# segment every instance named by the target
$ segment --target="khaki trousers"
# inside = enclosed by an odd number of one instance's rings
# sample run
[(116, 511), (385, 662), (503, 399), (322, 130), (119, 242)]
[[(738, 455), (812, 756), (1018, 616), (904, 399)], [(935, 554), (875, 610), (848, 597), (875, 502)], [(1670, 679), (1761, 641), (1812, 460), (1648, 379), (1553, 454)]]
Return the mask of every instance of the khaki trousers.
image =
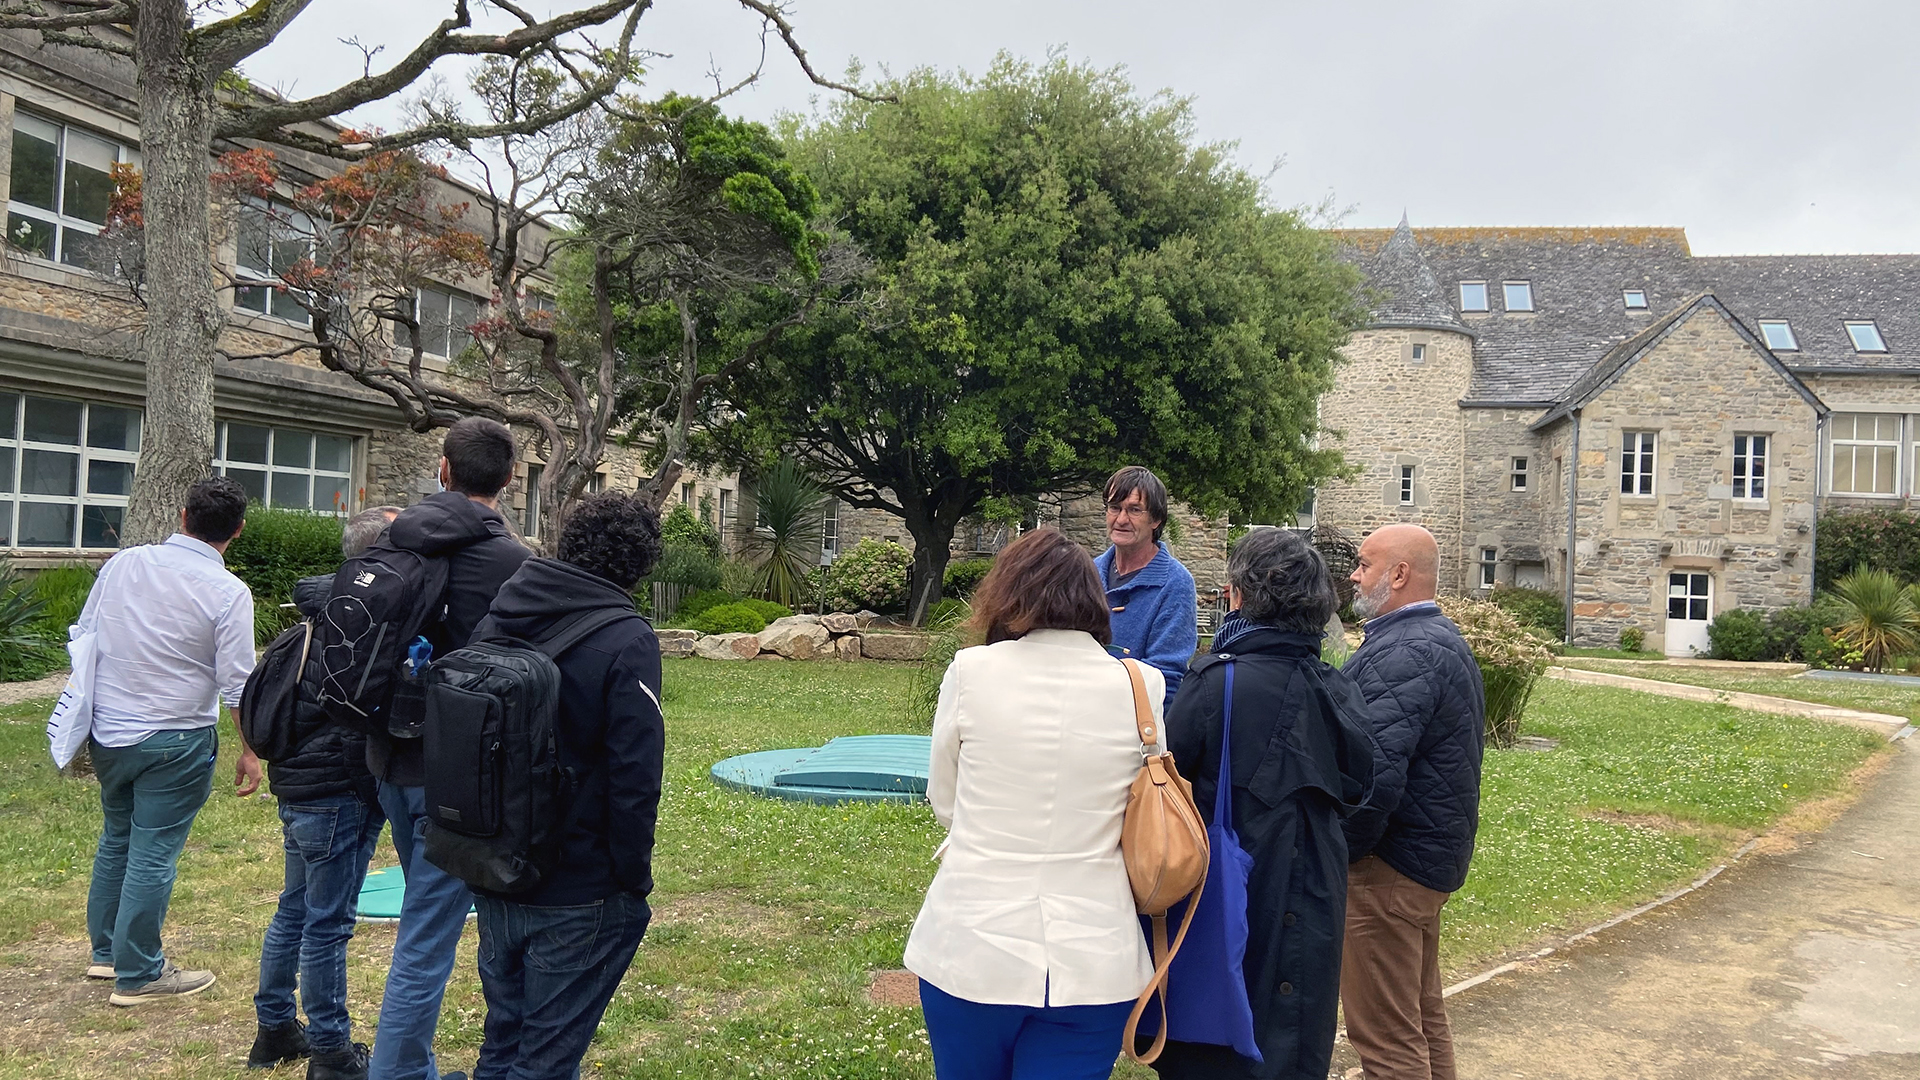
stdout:
[(1426, 888), (1370, 855), (1349, 866), (1341, 993), (1348, 1039), (1359, 1055), (1367, 1080), (1456, 1080), (1451, 1031), (1443, 1004), (1438, 948), (1441, 909), (1451, 895)]

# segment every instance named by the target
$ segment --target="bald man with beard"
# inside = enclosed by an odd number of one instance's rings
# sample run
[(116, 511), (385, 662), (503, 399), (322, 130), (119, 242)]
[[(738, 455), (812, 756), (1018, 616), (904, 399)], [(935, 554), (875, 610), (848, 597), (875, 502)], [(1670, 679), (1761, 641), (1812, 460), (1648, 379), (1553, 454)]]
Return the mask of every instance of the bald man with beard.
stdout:
[(1459, 630), (1435, 602), (1439, 550), (1432, 535), (1417, 525), (1395, 524), (1374, 531), (1363, 542), (1352, 581), (1359, 586), (1353, 608), (1365, 621), (1365, 641), (1342, 668), (1366, 697), (1377, 759), (1374, 796), (1345, 823), (1350, 861), (1341, 991), (1349, 1040), (1359, 1054), (1367, 1080), (1454, 1080), (1456, 1070), (1438, 963), (1440, 908), (1465, 881), (1476, 835), (1484, 737), (1484, 691), (1477, 662)]

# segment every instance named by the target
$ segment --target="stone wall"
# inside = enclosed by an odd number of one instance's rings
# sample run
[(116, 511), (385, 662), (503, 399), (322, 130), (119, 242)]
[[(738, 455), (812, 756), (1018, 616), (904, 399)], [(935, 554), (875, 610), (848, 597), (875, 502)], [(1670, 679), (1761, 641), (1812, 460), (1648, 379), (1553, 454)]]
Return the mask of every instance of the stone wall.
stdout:
[[(1665, 645), (1667, 574), (1676, 570), (1706, 571), (1714, 577), (1713, 613), (1736, 607), (1771, 609), (1811, 600), (1811, 533), (1815, 504), (1815, 410), (1714, 309), (1702, 308), (1682, 322), (1582, 411), (1574, 643), (1601, 646), (1617, 643), (1620, 630), (1631, 624), (1644, 630), (1648, 649)], [(1733, 437), (1737, 432), (1769, 435), (1770, 475), (1764, 501), (1733, 500), (1731, 486)], [(1656, 493), (1650, 496), (1621, 494), (1621, 435), (1628, 431), (1656, 431)]]
[[(1335, 526), (1358, 538), (1386, 524), (1404, 522), (1422, 525), (1434, 534), (1440, 550), (1439, 586), (1443, 592), (1461, 592), (1468, 586), (1463, 519), (1467, 427), (1457, 402), (1465, 395), (1472, 370), (1472, 338), (1460, 332), (1374, 329), (1354, 333), (1343, 350), (1347, 362), (1338, 372), (1335, 388), (1321, 398), (1320, 415), (1324, 427), (1339, 434), (1338, 449), (1362, 472), (1352, 481), (1328, 481), (1316, 492), (1315, 521)], [(1414, 468), (1411, 504), (1401, 502), (1401, 468)], [(1422, 361), (1412, 358), (1415, 344), (1425, 347)]]
[[(1538, 409), (1473, 408), (1463, 410), (1465, 462), (1462, 551), (1466, 591), (1480, 593), (1482, 578), (1480, 565), (1483, 548), (1496, 551), (1496, 584), (1516, 585), (1516, 570), (1538, 565), (1544, 578), (1551, 528), (1545, 516), (1549, 478), (1553, 472), (1540, 437), (1527, 430), (1540, 413)], [(1514, 490), (1515, 458), (1525, 458), (1525, 490)], [(1547, 580), (1520, 582), (1545, 587)]]

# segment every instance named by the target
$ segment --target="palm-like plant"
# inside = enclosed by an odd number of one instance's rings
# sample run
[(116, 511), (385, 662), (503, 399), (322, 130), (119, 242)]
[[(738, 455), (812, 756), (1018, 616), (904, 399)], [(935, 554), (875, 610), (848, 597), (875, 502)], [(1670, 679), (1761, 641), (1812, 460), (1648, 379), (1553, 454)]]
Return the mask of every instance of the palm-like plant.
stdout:
[(826, 494), (797, 461), (784, 457), (760, 477), (756, 487), (756, 521), (746, 543), (748, 553), (757, 560), (753, 591), (767, 599), (793, 608), (808, 594), (807, 574), (819, 563)]
[(1896, 576), (1887, 570), (1860, 568), (1836, 580), (1827, 600), (1835, 639), (1860, 651), (1867, 669), (1882, 670), (1893, 656), (1914, 651), (1920, 640), (1920, 594), (1920, 589), (1902, 585)]

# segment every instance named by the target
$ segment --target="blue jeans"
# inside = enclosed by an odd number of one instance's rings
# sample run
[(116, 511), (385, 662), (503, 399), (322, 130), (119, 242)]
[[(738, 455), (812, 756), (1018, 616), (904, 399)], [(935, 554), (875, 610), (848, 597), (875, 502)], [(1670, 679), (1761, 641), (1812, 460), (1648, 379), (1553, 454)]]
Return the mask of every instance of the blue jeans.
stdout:
[(158, 977), (166, 966), (160, 936), (177, 872), (177, 862), (195, 818), (209, 796), (218, 741), (214, 726), (189, 730), (159, 731), (134, 746), (108, 747), (90, 741), (91, 758), (100, 784), (103, 824), (88, 895), (87, 920), (94, 964), (113, 964), (119, 990), (133, 990)]
[(359, 891), (385, 819), (380, 809), (349, 793), (300, 804), (280, 802), (285, 854), (285, 882), (276, 912), (265, 935), (261, 956), (259, 987), (254, 1000), (260, 1026), (281, 1026), (297, 1021), (296, 984), (308, 1019), (308, 1036), (314, 1050), (340, 1050), (351, 1042), (351, 1023), (346, 1004), (347, 947), (353, 935)]
[(438, 1080), (440, 1075), (432, 1050), (443, 996), (455, 963), (457, 945), (473, 903), (473, 895), (465, 883), (426, 860), (424, 838), (427, 821), (424, 787), (399, 787), (383, 781), (379, 785), (379, 801), (393, 827), (391, 833), (405, 878), (405, 893), (369, 1069), (369, 1080)]
[(921, 1001), (938, 1080), (1107, 1080), (1120, 1053), (1123, 1029), (1134, 1002), (1130, 1000), (1102, 1005), (1034, 1007), (977, 1003), (954, 997), (921, 979)]
[(557, 907), (528, 906), (483, 895), (478, 900), (480, 935), (479, 969), (487, 1005), (483, 1044), (472, 1080), (572, 1080), (610, 1001), (633, 958), (651, 917), (646, 900), (624, 891), (589, 905)]

